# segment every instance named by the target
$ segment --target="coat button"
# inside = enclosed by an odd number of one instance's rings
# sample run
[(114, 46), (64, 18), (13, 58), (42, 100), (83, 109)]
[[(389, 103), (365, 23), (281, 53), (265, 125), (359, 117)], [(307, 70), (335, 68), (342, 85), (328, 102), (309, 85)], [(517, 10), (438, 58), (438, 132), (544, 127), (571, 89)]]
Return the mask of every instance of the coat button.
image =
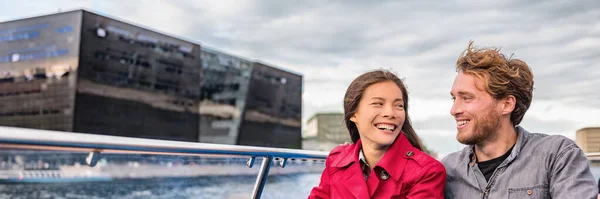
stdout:
[(409, 151), (405, 154), (409, 157), (414, 155), (414, 152), (412, 151)]
[(382, 170), (380, 174), (380, 176), (382, 180), (386, 180), (389, 179), (390, 176), (389, 175), (385, 170)]
[(528, 195), (532, 195), (533, 191), (531, 190), (527, 190), (527, 193)]

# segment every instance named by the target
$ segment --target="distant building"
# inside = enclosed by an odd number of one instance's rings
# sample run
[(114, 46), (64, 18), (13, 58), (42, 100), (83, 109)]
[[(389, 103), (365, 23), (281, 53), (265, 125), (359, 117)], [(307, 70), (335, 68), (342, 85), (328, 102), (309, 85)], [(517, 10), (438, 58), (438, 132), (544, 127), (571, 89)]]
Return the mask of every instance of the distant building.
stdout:
[(343, 113), (317, 113), (308, 120), (306, 125), (306, 129), (303, 135), (303, 149), (325, 151), (330, 151), (335, 147), (346, 142), (351, 142), (350, 136), (346, 127), (344, 123), (344, 117)]
[(582, 149), (584, 153), (596, 152), (600, 152), (600, 127), (588, 127), (580, 129), (576, 133), (576, 144)]
[(302, 76), (261, 62), (248, 60), (203, 47), (198, 44), (83, 10), (66, 12), (0, 23), (0, 125), (41, 129), (171, 140), (291, 148), (301, 148), (301, 110)]

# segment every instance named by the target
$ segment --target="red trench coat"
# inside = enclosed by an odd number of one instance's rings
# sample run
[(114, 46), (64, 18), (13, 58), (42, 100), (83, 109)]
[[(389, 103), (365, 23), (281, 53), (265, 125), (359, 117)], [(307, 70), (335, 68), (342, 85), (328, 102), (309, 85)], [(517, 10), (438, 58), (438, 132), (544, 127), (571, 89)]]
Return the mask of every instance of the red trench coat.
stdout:
[(361, 170), (358, 154), (361, 148), (361, 140), (354, 144), (339, 146), (332, 150), (326, 161), (326, 166), (322, 174), (319, 186), (313, 188), (308, 198), (311, 199), (324, 199), (375, 198), (388, 199), (392, 198), (439, 199), (443, 199), (446, 180), (446, 172), (444, 167), (440, 162), (423, 152), (412, 146), (402, 132), (372, 171), (366, 181)]

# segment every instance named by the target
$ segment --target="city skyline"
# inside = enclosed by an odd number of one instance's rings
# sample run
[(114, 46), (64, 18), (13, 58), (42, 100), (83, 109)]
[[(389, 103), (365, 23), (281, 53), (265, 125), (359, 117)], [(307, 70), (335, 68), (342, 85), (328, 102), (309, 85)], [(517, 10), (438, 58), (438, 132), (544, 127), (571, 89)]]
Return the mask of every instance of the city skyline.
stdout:
[(501, 47), (501, 52), (526, 61), (534, 72), (535, 87), (533, 102), (521, 125), (532, 132), (564, 135), (574, 140), (576, 130), (590, 126), (600, 126), (600, 121), (594, 117), (600, 115), (600, 95), (597, 91), (600, 84), (599, 58), (595, 49), (600, 43), (600, 2), (588, 1), (574, 3), (557, 1), (533, 2), (508, 1), (471, 3), (466, 1), (401, 3), (322, 2), (318, 1), (285, 4), (271, 1), (217, 1), (75, 1), (63, 0), (54, 2), (33, 1), (16, 5), (0, 2), (0, 21), (4, 21), (81, 8), (87, 9), (109, 16), (193, 41), (243, 57), (252, 57), (303, 75), (305, 79), (303, 97), (303, 123), (316, 112), (342, 111), (342, 97), (351, 80), (366, 71), (381, 68), (390, 69), (405, 79), (410, 95), (410, 115), (416, 130), (427, 146), (443, 155), (463, 148), (455, 139), (455, 123), (449, 112), (452, 103), (448, 94), (455, 74), (454, 63), (471, 39), (476, 45)]

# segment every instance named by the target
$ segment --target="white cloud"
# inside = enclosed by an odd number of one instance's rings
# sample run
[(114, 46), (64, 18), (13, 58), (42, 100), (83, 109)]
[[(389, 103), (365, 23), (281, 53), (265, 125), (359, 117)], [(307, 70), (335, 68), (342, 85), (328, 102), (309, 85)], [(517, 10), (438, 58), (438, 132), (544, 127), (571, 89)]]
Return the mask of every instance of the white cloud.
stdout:
[(291, 3), (286, 1), (207, 1), (184, 0), (162, 1), (62, 1), (30, 1), (19, 3), (0, 2), (0, 21), (55, 12), (60, 8), (64, 10), (81, 7), (194, 41), (232, 54), (259, 60), (301, 73), (304, 77), (303, 112), (305, 119), (320, 111), (342, 111), (342, 97), (349, 83), (362, 72), (379, 68), (390, 68), (406, 80), (411, 100), (411, 116), (419, 133), (431, 148), (443, 154), (460, 148), (453, 135), (454, 126), (449, 111), (451, 104), (448, 93), (455, 75), (454, 64), (458, 56), (472, 38), (478, 46), (502, 46), (502, 52), (524, 60), (532, 67), (535, 77), (534, 101), (522, 124), (528, 130), (574, 137), (574, 131), (585, 126), (600, 126), (600, 94), (600, 58), (596, 49), (600, 44), (600, 1), (590, 0), (574, 2), (562, 1), (525, 2), (515, 1), (474, 2), (470, 1), (426, 2), (392, 2), (374, 3), (330, 1), (307, 1)]

